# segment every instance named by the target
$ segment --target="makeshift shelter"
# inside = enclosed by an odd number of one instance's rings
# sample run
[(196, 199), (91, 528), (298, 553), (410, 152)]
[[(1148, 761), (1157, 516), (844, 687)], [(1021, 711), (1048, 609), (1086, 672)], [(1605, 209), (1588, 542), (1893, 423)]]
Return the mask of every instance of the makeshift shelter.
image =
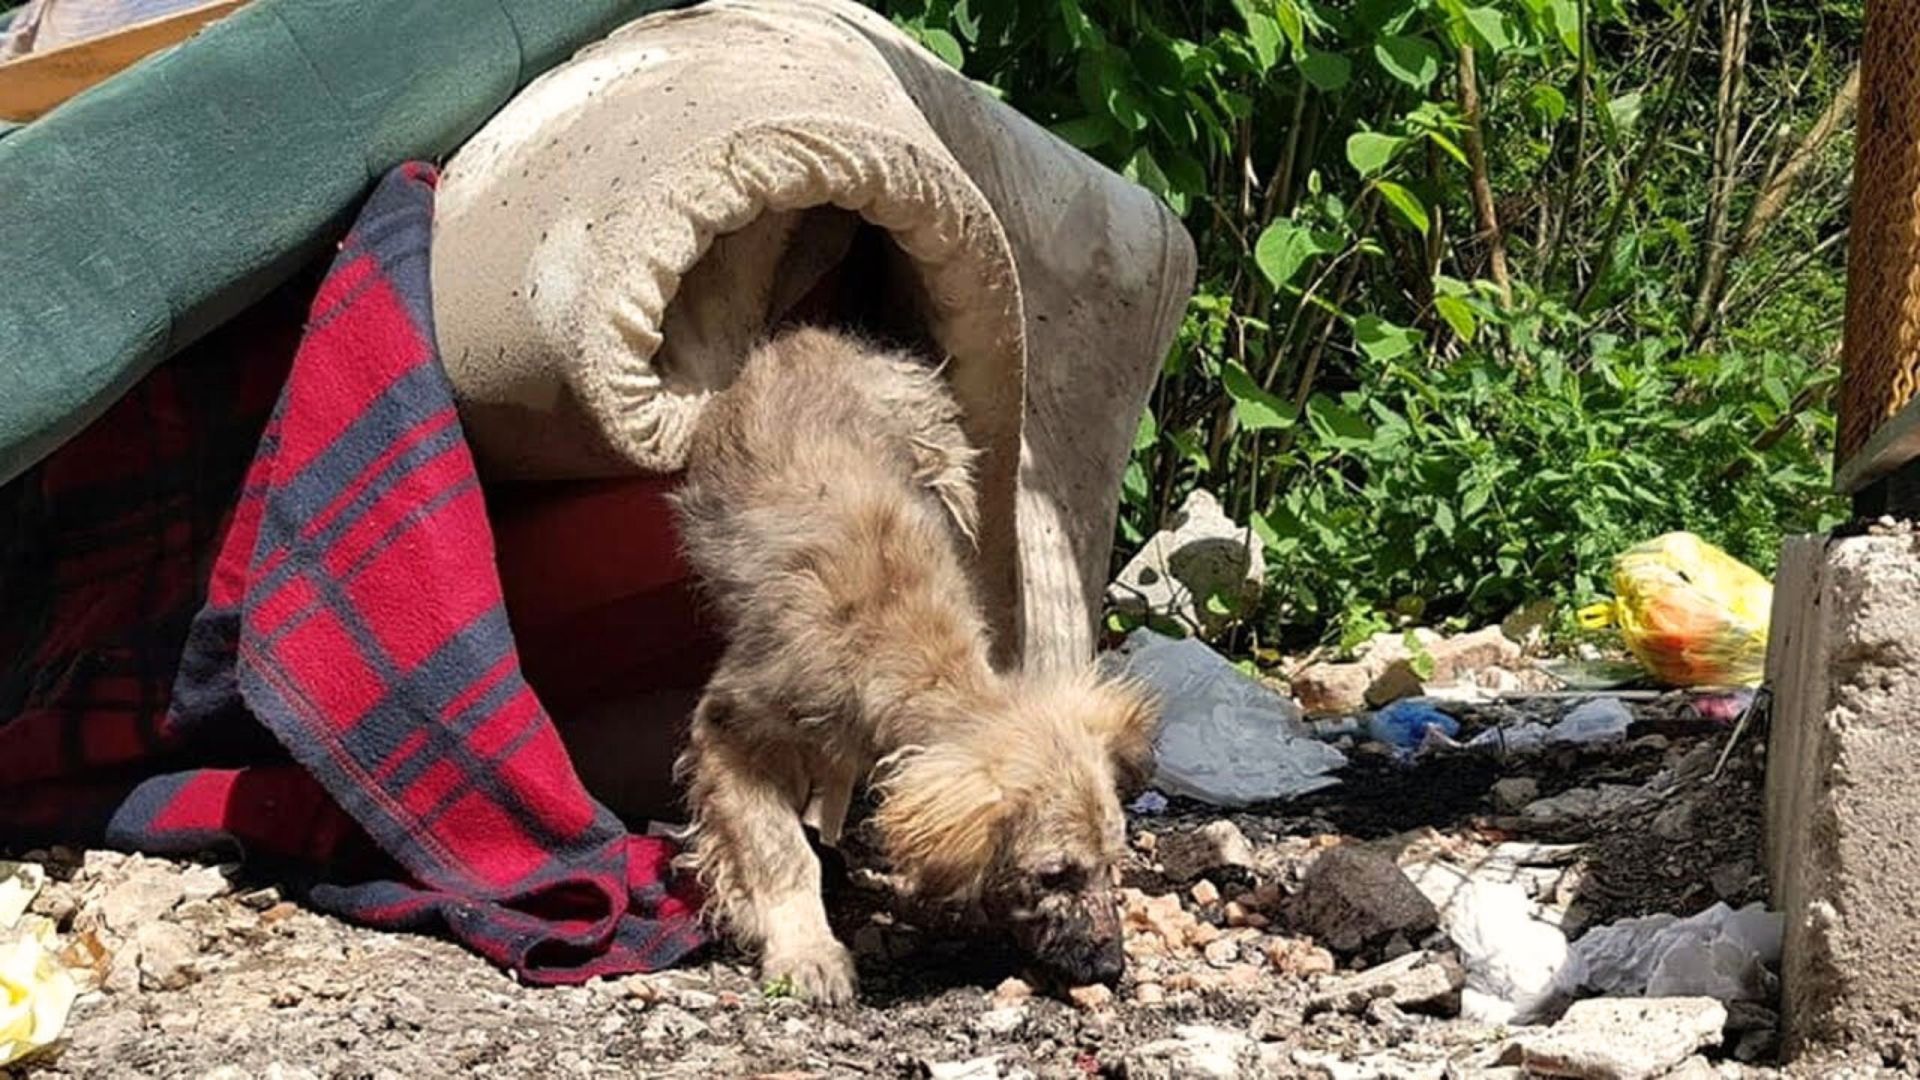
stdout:
[[(748, 341), (787, 320), (842, 322), (916, 343), (944, 363), (984, 457), (979, 577), (1008, 663), (1082, 662), (1090, 652), (1121, 474), (1139, 413), (1193, 282), (1191, 242), (1158, 202), (993, 100), (864, 8), (836, 0), (663, 3), (370, 2), (343, 7), (260, 0), (0, 140), (0, 186), (14, 197), (0, 237), (0, 512), (10, 524), (0, 564), (0, 786), (23, 794), (0, 830), (99, 828), (121, 843), (177, 850), (236, 840), (307, 863), (337, 910), (386, 925), (441, 926), (496, 960), (548, 980), (669, 962), (695, 940), (653, 844), (577, 793), (576, 769), (552, 735), (576, 720), (668, 728), (698, 681), (703, 644), (662, 502), (706, 395), (724, 386)], [(380, 176), (387, 176), (312, 302), (298, 354), (287, 331), (315, 287), (306, 272)], [(284, 837), (241, 833), (264, 814), (301, 822), (304, 847), (274, 852)], [(444, 179), (407, 162), (455, 150)], [(602, 782), (634, 783), (619, 761)]]

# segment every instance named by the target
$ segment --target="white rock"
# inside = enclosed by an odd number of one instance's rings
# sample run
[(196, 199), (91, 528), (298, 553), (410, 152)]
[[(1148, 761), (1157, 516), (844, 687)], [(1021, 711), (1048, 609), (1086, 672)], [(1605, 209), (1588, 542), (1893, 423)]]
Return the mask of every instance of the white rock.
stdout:
[(215, 866), (196, 866), (189, 869), (182, 875), (180, 880), (183, 902), (205, 901), (227, 894), (231, 888), (230, 881), (222, 868)]
[(16, 925), (45, 885), (47, 879), (44, 869), (38, 864), (0, 860), (0, 930), (10, 929)]
[(1218, 1078), (1222, 1080), (1265, 1075), (1259, 1045), (1247, 1036), (1208, 1025), (1185, 1025), (1176, 1029), (1175, 1037), (1156, 1041), (1140, 1047), (1129, 1054), (1127, 1075), (1134, 1077)]
[[(1108, 589), (1108, 604), (1125, 615), (1166, 617), (1182, 626), (1187, 632), (1210, 636), (1231, 625), (1259, 598), (1266, 577), (1262, 541), (1248, 528), (1235, 525), (1208, 491), (1196, 489), (1180, 508), (1171, 528), (1152, 536)], [(1217, 597), (1225, 604), (1225, 614), (1209, 608), (1208, 600)]]
[(1029, 1013), (1024, 1005), (991, 1009), (975, 1018), (973, 1025), (976, 1031), (992, 1037), (1008, 1037), (1020, 1031), (1027, 1024)]
[(1522, 1035), (1514, 1040), (1521, 1062), (1530, 1072), (1589, 1080), (1653, 1080), (1689, 1059), (1699, 1048), (1717, 1045), (1727, 1018), (1725, 1006), (1709, 998), (1594, 998), (1574, 1003), (1557, 1023), (1543, 1033)]
[(927, 1068), (930, 1080), (997, 1080), (1001, 1077), (1000, 1056), (994, 1055), (965, 1061), (951, 1062), (929, 1062)]
[(189, 984), (195, 976), (194, 965), (199, 952), (199, 943), (192, 931), (176, 924), (164, 922), (150, 922), (140, 926), (135, 933), (141, 984), (144, 989), (177, 990)]
[(179, 904), (184, 896), (182, 878), (169, 867), (156, 862), (138, 861), (125, 879), (111, 886), (98, 901), (97, 910), (109, 929), (120, 936), (131, 936), (140, 926), (158, 919)]

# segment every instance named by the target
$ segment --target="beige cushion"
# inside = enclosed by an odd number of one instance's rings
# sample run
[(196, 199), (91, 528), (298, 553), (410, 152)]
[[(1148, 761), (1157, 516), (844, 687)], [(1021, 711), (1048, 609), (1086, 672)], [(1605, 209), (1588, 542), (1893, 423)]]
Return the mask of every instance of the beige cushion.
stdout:
[(979, 577), (1005, 658), (1037, 665), (1080, 661), (1090, 652), (1109, 551), (1118, 484), (1135, 424), (1193, 282), (1192, 243), (1157, 201), (999, 104), (863, 7), (843, 0), (712, 0), (691, 9), (641, 18), (533, 83), (452, 159), (443, 182), (434, 248), (434, 305), (441, 345), (482, 470), (491, 478), (554, 479), (679, 469), (690, 429), (708, 394), (727, 383), (745, 350), (848, 250), (857, 217), (886, 230), (899, 254), (900, 297), (942, 358), (982, 458)]

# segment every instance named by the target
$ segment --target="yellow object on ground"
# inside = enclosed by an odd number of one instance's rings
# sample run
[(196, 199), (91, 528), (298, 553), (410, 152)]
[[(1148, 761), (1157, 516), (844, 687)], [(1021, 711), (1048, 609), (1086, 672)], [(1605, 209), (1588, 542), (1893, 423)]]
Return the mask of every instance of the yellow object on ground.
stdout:
[(1637, 546), (1616, 557), (1613, 576), (1615, 599), (1581, 609), (1578, 620), (1589, 629), (1618, 625), (1627, 648), (1658, 681), (1680, 687), (1757, 685), (1763, 678), (1773, 585), (1757, 572), (1692, 533), (1675, 532)]
[(51, 1044), (60, 1036), (79, 990), (73, 976), (55, 955), (56, 940), (52, 922), (38, 919), (25, 923), (19, 933), (0, 943), (0, 1068), (21, 1059)]

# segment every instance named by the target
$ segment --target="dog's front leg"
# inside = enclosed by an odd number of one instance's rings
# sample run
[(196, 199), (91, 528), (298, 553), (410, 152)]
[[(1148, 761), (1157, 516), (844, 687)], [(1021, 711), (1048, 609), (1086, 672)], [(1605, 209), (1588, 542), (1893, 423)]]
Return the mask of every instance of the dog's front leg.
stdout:
[(760, 948), (762, 977), (769, 982), (785, 982), (799, 995), (829, 1005), (851, 1000), (855, 982), (853, 957), (831, 932), (822, 896), (820, 866), (808, 843), (800, 816), (810, 786), (802, 757), (779, 746), (742, 739), (729, 730), (731, 718), (720, 718), (709, 699), (696, 713), (690, 746), (690, 792), (695, 812), (697, 862), (718, 916), (742, 944)]

